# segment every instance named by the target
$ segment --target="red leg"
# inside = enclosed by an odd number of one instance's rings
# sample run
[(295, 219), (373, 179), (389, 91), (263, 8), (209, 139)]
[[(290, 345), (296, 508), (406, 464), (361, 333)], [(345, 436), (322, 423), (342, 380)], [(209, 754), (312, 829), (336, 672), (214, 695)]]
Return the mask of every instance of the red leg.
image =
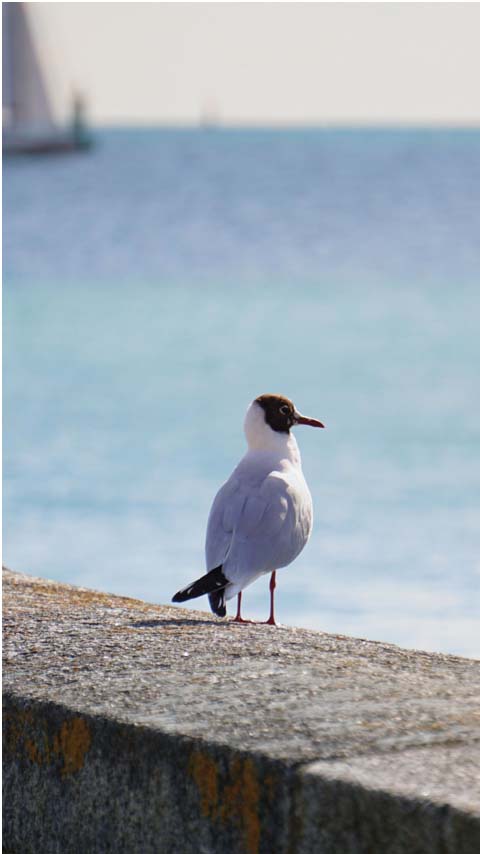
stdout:
[(242, 593), (240, 592), (237, 597), (237, 612), (234, 621), (239, 622), (243, 622), (243, 621), (241, 617), (241, 605)]
[(246, 620), (241, 617), (241, 609), (242, 591), (237, 596), (237, 612), (235, 617), (233, 621), (238, 623), (251, 624), (255, 621)]
[(271, 625), (276, 625), (274, 614), (274, 593), (276, 586), (276, 571), (272, 571), (269, 588), (270, 592), (270, 614), (269, 618), (266, 622), (266, 624)]
[(233, 621), (235, 622), (242, 623), (250, 623), (253, 621), (243, 619), (241, 616), (241, 607), (242, 593), (240, 592), (237, 597), (237, 612), (235, 617)]

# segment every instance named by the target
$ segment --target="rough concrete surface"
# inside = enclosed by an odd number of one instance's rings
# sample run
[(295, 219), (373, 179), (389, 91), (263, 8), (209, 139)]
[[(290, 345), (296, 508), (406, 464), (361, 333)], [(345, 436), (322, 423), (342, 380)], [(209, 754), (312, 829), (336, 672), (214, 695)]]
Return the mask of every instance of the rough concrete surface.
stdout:
[(364, 854), (424, 854), (478, 854), (480, 847), (480, 661), (405, 650), (394, 646), (300, 629), (235, 623), (200, 612), (150, 604), (5, 571), (4, 583), (4, 846), (10, 852), (125, 852), (269, 854)]

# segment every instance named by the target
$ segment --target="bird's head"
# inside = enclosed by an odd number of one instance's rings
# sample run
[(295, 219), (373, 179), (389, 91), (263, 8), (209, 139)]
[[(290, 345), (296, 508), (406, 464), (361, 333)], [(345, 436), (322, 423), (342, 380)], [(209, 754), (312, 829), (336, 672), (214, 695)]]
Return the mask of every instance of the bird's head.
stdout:
[(291, 400), (281, 395), (269, 394), (263, 394), (256, 398), (251, 404), (247, 410), (244, 427), (248, 443), (252, 447), (264, 444), (272, 434), (289, 434), (291, 428), (299, 424), (322, 428), (324, 424), (318, 420), (304, 416), (298, 412)]

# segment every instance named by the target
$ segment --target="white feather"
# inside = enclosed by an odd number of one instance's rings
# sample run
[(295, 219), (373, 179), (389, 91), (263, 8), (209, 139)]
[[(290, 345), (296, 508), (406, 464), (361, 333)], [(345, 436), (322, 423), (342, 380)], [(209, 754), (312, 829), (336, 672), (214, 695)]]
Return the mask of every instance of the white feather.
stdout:
[(300, 454), (296, 440), (291, 433), (280, 433), (273, 430), (266, 424), (263, 409), (255, 402), (248, 408), (244, 427), (249, 448), (247, 452), (216, 496), (209, 515), (206, 539), (206, 562), (208, 571), (220, 565), (225, 576), (231, 583), (226, 590), (226, 599), (230, 599), (262, 575), (287, 565), (297, 557), (307, 542), (311, 532), (313, 515), (311, 496), (302, 472)]

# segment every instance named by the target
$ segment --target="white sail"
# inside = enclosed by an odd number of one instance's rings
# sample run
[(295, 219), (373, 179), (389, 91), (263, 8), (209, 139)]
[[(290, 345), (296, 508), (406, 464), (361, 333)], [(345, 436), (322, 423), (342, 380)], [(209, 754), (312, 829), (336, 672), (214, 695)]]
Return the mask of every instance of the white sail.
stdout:
[(56, 151), (70, 151), (89, 148), (91, 143), (83, 118), (83, 100), (78, 92), (74, 94), (72, 108), (73, 112), (70, 126), (62, 127), (56, 122), (46, 81), (45, 71), (40, 60), (28, 11), (28, 3), (14, 2), (2, 3), (3, 43), (3, 153), (50, 153)]
[(53, 114), (46, 87), (29, 24), (24, 2), (2, 3), (3, 45), (3, 113), (4, 127), (14, 131), (25, 131), (29, 132), (51, 130), (55, 125)]

